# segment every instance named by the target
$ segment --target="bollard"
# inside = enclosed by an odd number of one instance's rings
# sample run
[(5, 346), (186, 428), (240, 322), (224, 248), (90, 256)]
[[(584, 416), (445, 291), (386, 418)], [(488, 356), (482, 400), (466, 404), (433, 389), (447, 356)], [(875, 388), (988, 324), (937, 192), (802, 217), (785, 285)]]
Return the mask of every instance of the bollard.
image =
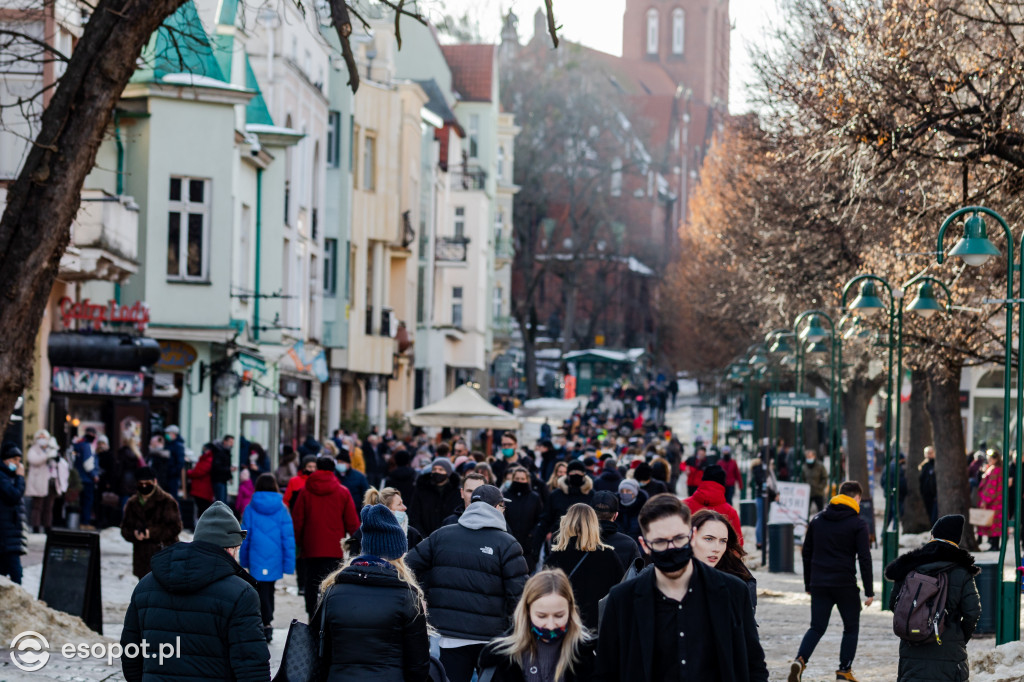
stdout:
[(997, 613), (997, 601), (999, 597), (1002, 577), (999, 563), (995, 561), (977, 562), (976, 565), (981, 569), (981, 573), (974, 578), (980, 596), (981, 610), (981, 616), (975, 630), (975, 634), (992, 634), (996, 633)]
[(768, 524), (769, 566), (769, 573), (794, 573), (794, 525), (789, 523)]
[(751, 527), (756, 526), (757, 520), (757, 506), (755, 500), (744, 500), (739, 503), (739, 514), (741, 522), (741, 526), (747, 526)]

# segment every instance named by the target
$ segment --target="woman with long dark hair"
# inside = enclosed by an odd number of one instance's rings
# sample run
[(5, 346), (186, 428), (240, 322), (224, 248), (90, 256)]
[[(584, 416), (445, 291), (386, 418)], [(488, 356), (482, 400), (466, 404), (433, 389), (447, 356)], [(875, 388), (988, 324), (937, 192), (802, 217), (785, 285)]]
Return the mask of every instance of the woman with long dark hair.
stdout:
[(746, 554), (740, 545), (736, 532), (729, 520), (721, 513), (708, 509), (704, 509), (695, 513), (692, 518), (692, 536), (691, 543), (694, 558), (705, 564), (741, 579), (745, 582), (750, 593), (752, 604), (756, 613), (756, 580), (744, 563), (743, 558)]

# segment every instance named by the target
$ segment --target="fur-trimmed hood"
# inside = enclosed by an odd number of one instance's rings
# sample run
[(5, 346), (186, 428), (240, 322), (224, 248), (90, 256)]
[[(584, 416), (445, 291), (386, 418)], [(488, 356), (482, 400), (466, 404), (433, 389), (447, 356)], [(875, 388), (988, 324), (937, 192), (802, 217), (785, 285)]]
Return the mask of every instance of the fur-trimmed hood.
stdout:
[(959, 566), (965, 569), (970, 575), (975, 576), (981, 572), (979, 567), (975, 566), (975, 559), (968, 551), (940, 540), (934, 540), (921, 547), (899, 557), (888, 565), (884, 572), (885, 578), (894, 582), (902, 582), (910, 572), (931, 564), (948, 564), (952, 567)]
[[(594, 486), (592, 478), (588, 475), (584, 475), (584, 483), (580, 489), (581, 493), (585, 495), (590, 493), (593, 489)], [(569, 489), (567, 475), (559, 478), (558, 481), (558, 488), (567, 495), (570, 494)]]

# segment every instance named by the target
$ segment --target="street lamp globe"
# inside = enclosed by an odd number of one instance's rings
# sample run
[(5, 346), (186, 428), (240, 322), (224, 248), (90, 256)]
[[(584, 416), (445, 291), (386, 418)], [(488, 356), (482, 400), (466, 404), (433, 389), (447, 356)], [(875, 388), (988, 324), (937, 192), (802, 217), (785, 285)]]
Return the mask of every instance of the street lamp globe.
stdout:
[(829, 352), (828, 346), (820, 341), (815, 342), (809, 342), (805, 347), (805, 353), (809, 355), (821, 354), (825, 354)]
[(807, 326), (800, 332), (800, 339), (816, 343), (820, 342), (827, 338), (830, 334), (829, 330), (825, 329), (822, 325), (821, 319), (819, 315), (815, 314), (809, 317)]
[(849, 309), (858, 311), (861, 314), (870, 314), (885, 309), (885, 305), (882, 300), (878, 297), (875, 283), (871, 280), (865, 280), (862, 284), (858, 296), (849, 304)]
[(974, 214), (964, 222), (964, 235), (951, 250), (949, 255), (959, 257), (969, 266), (976, 267), (983, 265), (990, 257), (999, 255), (1001, 251), (987, 238), (987, 230), (984, 220), (980, 214)]
[(935, 295), (933, 284), (929, 281), (925, 281), (920, 284), (916, 297), (907, 305), (907, 310), (915, 313), (926, 319), (943, 309)]
[(780, 336), (775, 339), (769, 350), (771, 353), (789, 353), (793, 350), (783, 337)]

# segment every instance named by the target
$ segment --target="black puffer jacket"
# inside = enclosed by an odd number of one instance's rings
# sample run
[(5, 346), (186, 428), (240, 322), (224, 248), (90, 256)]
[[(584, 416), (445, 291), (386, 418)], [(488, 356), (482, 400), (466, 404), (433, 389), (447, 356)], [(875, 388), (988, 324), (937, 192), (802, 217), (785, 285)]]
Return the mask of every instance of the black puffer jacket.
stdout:
[(520, 597), (527, 578), (527, 567), (520, 544), (505, 530), (506, 524), (500, 511), (484, 502), (473, 502), (460, 518), (458, 524), (438, 529), (407, 554), (407, 563), (417, 576), (426, 593), (430, 623), (444, 636), (481, 641), (486, 641), (500, 635), (512, 625), (511, 617)]
[(581, 487), (569, 486), (567, 476), (562, 476), (558, 482), (558, 486), (549, 496), (540, 529), (542, 536), (557, 531), (562, 518), (573, 504), (582, 503), (593, 506), (593, 482), (589, 476), (585, 476)]
[(400, 580), (394, 568), (387, 566), (353, 564), (344, 569), (313, 615), (311, 622), (317, 630), (321, 621), (321, 610), (326, 608), (324, 657), (321, 662), (326, 672), (325, 682), (418, 682), (427, 680), (430, 664), (426, 617), (417, 606), (418, 597), (408, 584)]
[(23, 500), (26, 483), (25, 477), (17, 475), (6, 467), (0, 464), (0, 551), (12, 554), (23, 554), (22, 542), (23, 534)]
[[(480, 654), (478, 669), (482, 672), (492, 668), (494, 672), (491, 682), (521, 682), (526, 679), (522, 667), (509, 656), (496, 652), (494, 645), (488, 645)], [(596, 651), (597, 639), (581, 642), (577, 650), (577, 659), (571, 671), (567, 672), (560, 682), (588, 682), (593, 678), (596, 659)]]
[(265, 682), (270, 680), (269, 649), (265, 638), (255, 580), (222, 548), (204, 542), (176, 543), (152, 557), (152, 572), (144, 577), (135, 588), (126, 615), (120, 641), (122, 645), (147, 643), (150, 651), (158, 651), (161, 644), (175, 645), (180, 635), (180, 655), (159, 662), (159, 658), (122, 657), (122, 667), (126, 681), (155, 680), (172, 680), (179, 682), (218, 680)]
[(460, 477), (453, 472), (449, 477), (447, 484), (441, 487), (434, 484), (430, 474), (423, 475), (418, 478), (415, 485), (415, 493), (409, 513), (410, 524), (418, 529), (424, 536), (428, 536), (443, 525), (445, 518), (454, 513), (462, 501), (460, 493)]
[(506, 503), (505, 517), (509, 531), (520, 544), (525, 553), (529, 571), (532, 572), (538, 557), (534, 544), (536, 530), (542, 516), (544, 507), (539, 495), (531, 489), (529, 483), (520, 484), (527, 489), (522, 490), (519, 484), (513, 483), (505, 494), (510, 501)]
[(892, 592), (890, 608), (894, 610), (896, 597), (907, 575), (913, 570), (933, 576), (947, 572), (948, 588), (946, 606), (946, 627), (941, 637), (941, 646), (933, 639), (920, 644), (900, 640), (898, 682), (957, 682), (970, 679), (966, 646), (974, 631), (981, 614), (980, 598), (974, 579), (981, 571), (974, 563), (974, 558), (967, 551), (942, 541), (933, 541), (920, 548), (899, 557), (885, 568), (885, 578), (896, 583)]
[(859, 562), (865, 597), (874, 597), (869, 532), (868, 524), (850, 504), (854, 501), (841, 494), (832, 499), (825, 509), (811, 520), (806, 531), (802, 550), (805, 589), (809, 592), (812, 587), (856, 587), (856, 564)]

